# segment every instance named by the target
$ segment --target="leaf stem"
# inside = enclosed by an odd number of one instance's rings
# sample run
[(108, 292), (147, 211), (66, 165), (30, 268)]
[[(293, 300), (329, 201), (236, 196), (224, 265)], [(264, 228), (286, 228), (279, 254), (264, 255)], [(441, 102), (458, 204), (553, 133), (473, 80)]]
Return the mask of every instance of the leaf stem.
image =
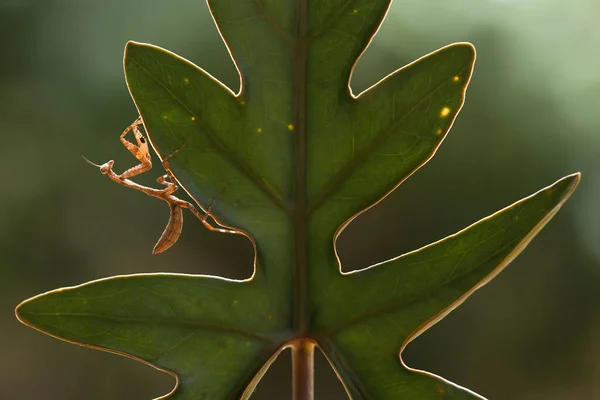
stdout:
[(300, 338), (292, 344), (292, 359), (293, 391), (293, 400), (314, 400), (314, 354), (315, 342), (307, 338)]

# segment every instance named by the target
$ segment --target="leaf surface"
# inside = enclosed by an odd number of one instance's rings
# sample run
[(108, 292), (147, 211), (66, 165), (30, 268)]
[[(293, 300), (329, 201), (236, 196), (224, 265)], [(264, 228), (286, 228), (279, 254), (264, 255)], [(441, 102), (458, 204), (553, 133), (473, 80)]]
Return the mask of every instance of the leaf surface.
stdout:
[(389, 6), (389, 0), (308, 1), (212, 0), (208, 4), (240, 70), (242, 88), (235, 94), (193, 63), (155, 46), (131, 42), (126, 47), (125, 68), (127, 82), (154, 149), (182, 186), (198, 204), (206, 205), (222, 192), (210, 211), (222, 225), (237, 229), (252, 239), (256, 252), (254, 276), (244, 282), (197, 275), (149, 274), (115, 277), (43, 294), (21, 304), (16, 312), (23, 322), (62, 339), (134, 357), (177, 375), (179, 384), (168, 397), (173, 400), (248, 398), (262, 373), (280, 349), (299, 338), (312, 338), (326, 354), (353, 399), (475, 399), (481, 396), (430, 374), (405, 368), (398, 352), (505, 267), (559, 209), (576, 187), (580, 175), (571, 175), (439, 242), (360, 271), (341, 273), (334, 240), (352, 219), (381, 200), (433, 156), (461, 108), (476, 56), (471, 44), (459, 43), (440, 49), (391, 74), (369, 90), (355, 97), (348, 85), (355, 62), (382, 21)]

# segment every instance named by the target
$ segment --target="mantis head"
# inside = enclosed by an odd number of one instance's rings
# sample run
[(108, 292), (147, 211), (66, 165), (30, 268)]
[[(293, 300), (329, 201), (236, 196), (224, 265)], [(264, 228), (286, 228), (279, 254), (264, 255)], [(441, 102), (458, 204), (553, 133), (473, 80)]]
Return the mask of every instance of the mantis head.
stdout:
[(105, 163), (101, 165), (96, 164), (92, 162), (83, 156), (82, 156), (86, 162), (94, 166), (99, 168), (101, 173), (103, 174), (107, 174), (112, 168), (114, 164), (114, 160), (110, 160)]

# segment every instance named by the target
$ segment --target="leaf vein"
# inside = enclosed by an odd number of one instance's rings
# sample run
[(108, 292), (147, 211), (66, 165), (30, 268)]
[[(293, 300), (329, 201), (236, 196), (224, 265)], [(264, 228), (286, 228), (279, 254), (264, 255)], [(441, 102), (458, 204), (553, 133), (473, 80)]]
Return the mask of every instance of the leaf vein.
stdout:
[[(204, 127), (204, 131), (207, 137), (219, 151), (225, 155), (239, 171), (251, 180), (276, 206), (289, 215), (290, 211), (289, 207), (283, 202), (280, 194), (271, 190), (268, 186), (264, 184), (261, 180), (252, 170), (246, 161), (234, 151), (227, 146), (213, 134), (211, 130)], [(180, 105), (194, 117), (195, 113), (159, 79), (136, 60), (132, 59), (134, 63), (160, 86)], [(152, 135), (148, 131), (148, 136)]]
[(396, 130), (397, 125), (401, 122), (439, 90), (451, 81), (447, 78), (437, 87), (432, 90), (420, 100), (409, 110), (397, 120), (392, 121), (390, 127), (372, 139), (371, 143), (358, 153), (358, 155), (347, 162), (345, 166), (337, 172), (316, 196), (307, 208), (307, 215), (309, 215), (315, 210), (319, 208), (345, 181), (355, 170), (365, 158), (369, 156), (377, 147), (381, 146), (386, 139)]

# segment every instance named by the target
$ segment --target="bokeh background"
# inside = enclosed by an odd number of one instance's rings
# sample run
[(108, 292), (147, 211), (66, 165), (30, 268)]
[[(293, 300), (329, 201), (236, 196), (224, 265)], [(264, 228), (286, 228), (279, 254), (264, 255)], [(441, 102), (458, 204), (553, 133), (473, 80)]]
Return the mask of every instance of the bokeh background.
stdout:
[[(338, 245), (346, 270), (363, 267), (438, 240), (574, 171), (583, 171), (581, 186), (559, 214), (510, 267), (448, 317), (409, 346), (404, 356), (409, 365), (438, 373), (489, 398), (529, 400), (600, 399), (600, 110), (600, 3), (596, 0), (396, 0), (379, 34), (357, 66), (352, 85), (356, 93), (409, 61), (454, 41), (471, 41), (478, 49), (478, 59), (464, 109), (436, 157), (383, 202), (356, 220), (341, 236)], [(137, 115), (124, 83), (121, 58), (126, 40), (149, 42), (172, 50), (200, 65), (237, 91), (238, 77), (202, 0), (0, 0), (0, 399), (153, 399), (171, 390), (173, 378), (128, 359), (60, 342), (17, 323), (12, 310), (22, 300), (45, 291), (116, 274), (163, 271), (219, 274), (237, 278), (251, 275), (252, 247), (245, 238), (211, 233), (189, 217), (180, 242), (165, 254), (151, 257), (151, 250), (169, 216), (163, 203), (114, 184), (81, 160), (81, 154), (100, 163), (113, 157), (121, 167), (135, 162), (118, 141), (118, 135)], [(257, 390), (256, 399), (290, 398), (290, 355), (284, 354), (273, 366)], [(343, 388), (322, 357), (317, 358), (317, 399), (345, 399)], [(158, 167), (140, 181), (150, 184), (161, 173)]]

